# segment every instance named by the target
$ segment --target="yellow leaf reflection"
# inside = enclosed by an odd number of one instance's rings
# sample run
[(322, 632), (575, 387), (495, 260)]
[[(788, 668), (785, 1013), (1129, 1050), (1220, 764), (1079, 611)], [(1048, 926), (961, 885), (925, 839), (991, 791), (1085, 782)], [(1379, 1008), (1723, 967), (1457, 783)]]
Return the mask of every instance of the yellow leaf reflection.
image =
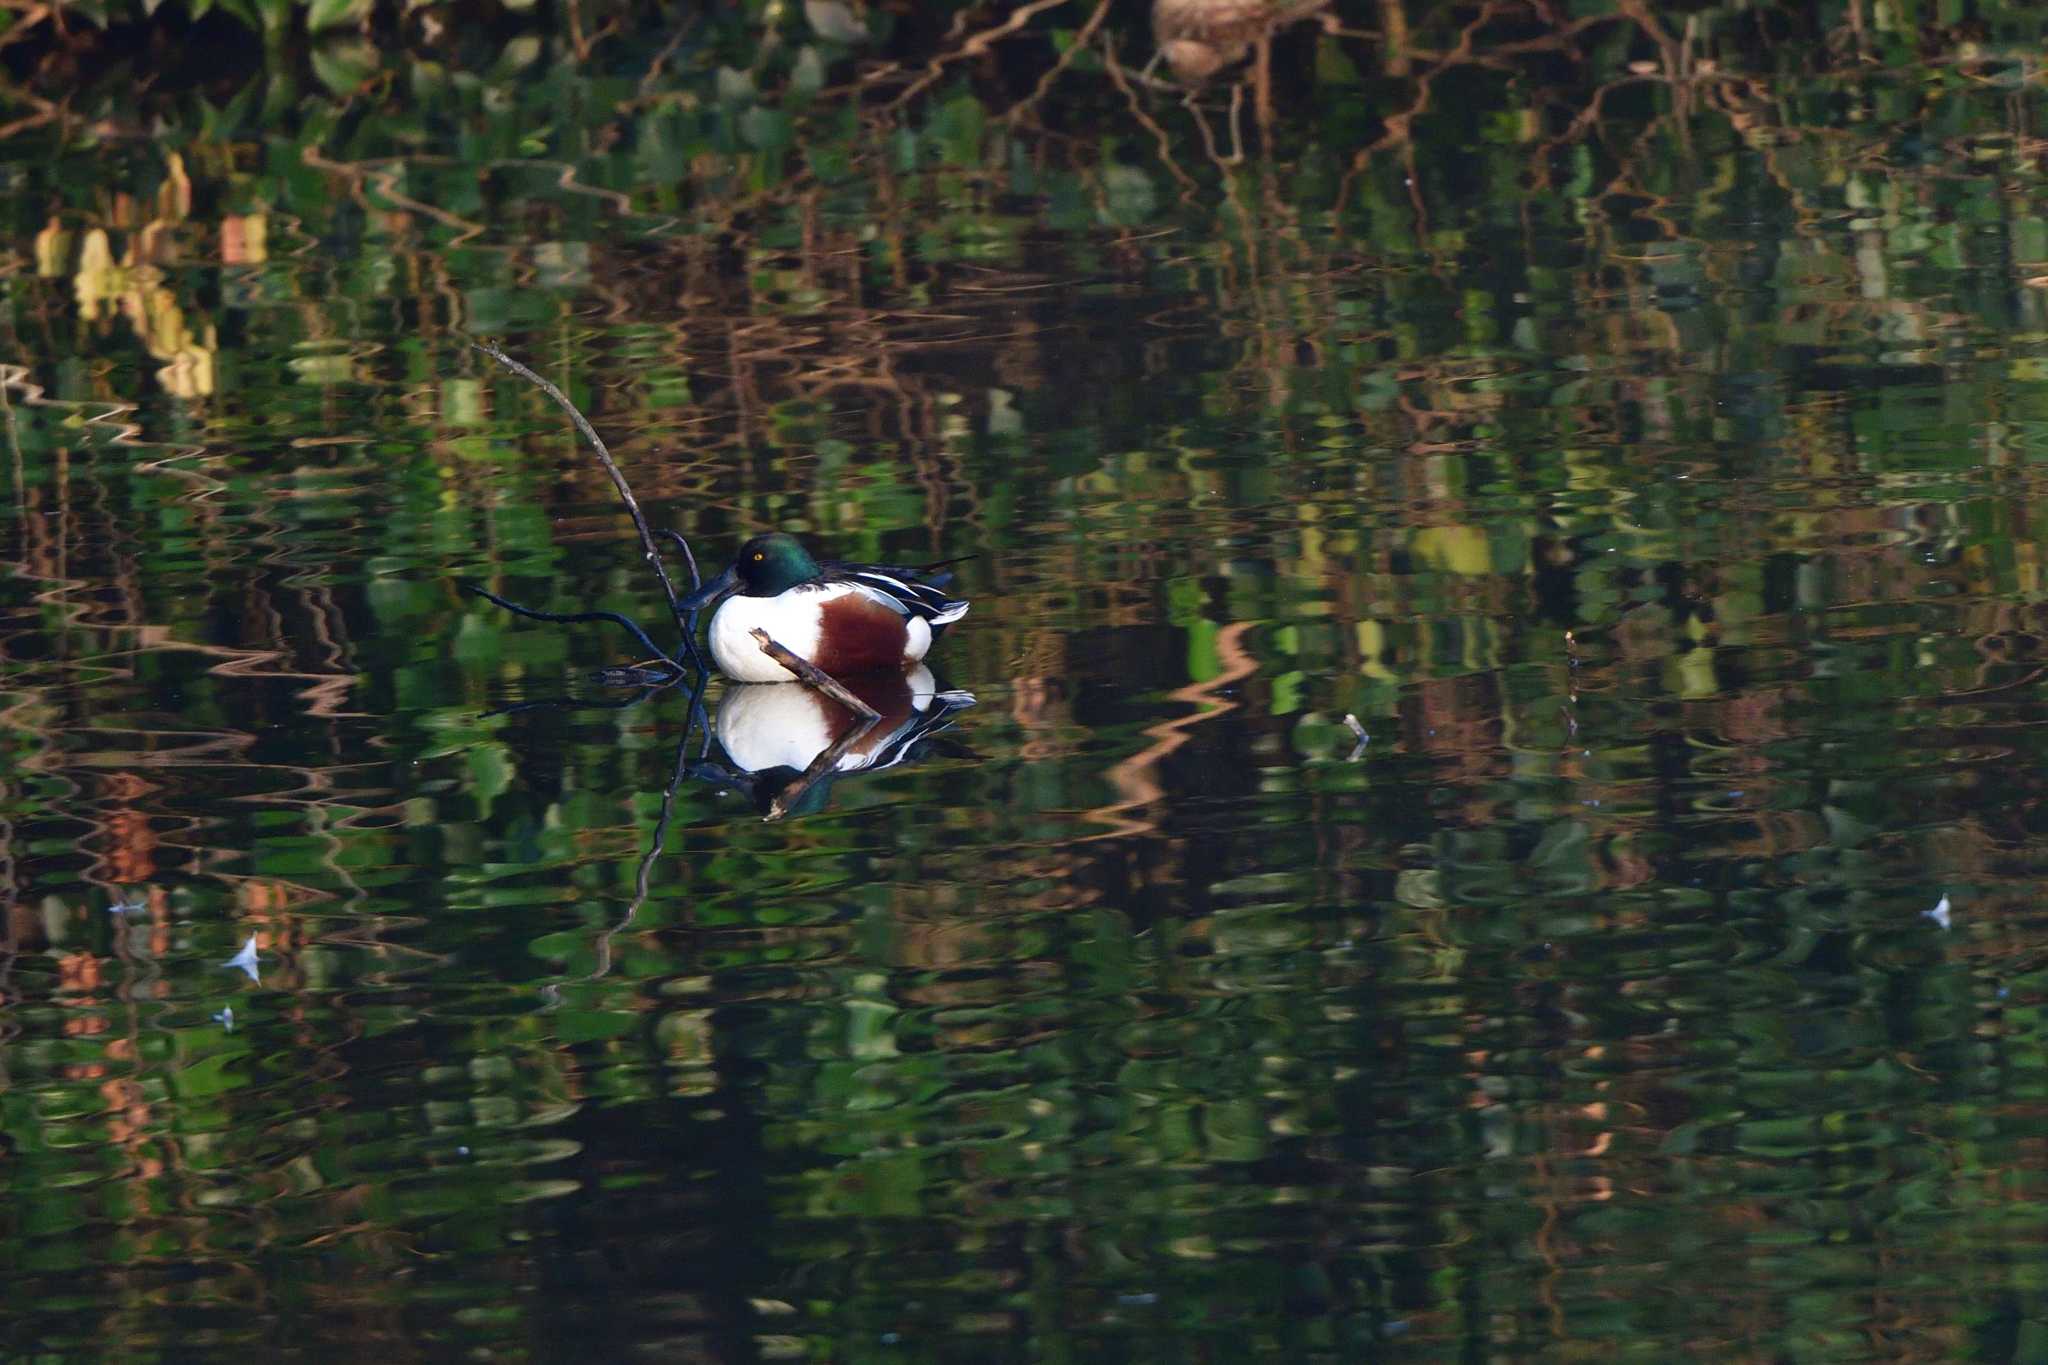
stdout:
[(220, 255), (223, 264), (259, 264), (267, 261), (267, 215), (257, 212), (244, 215), (225, 215), (222, 220)]
[(34, 240), (34, 256), (38, 276), (42, 278), (55, 278), (62, 275), (68, 263), (72, 241), (72, 233), (63, 227), (58, 218), (52, 217)]
[(1490, 546), (1483, 528), (1463, 525), (1447, 525), (1425, 528), (1415, 533), (1410, 546), (1417, 559), (1428, 565), (1462, 575), (1483, 575), (1493, 570)]
[[(107, 231), (96, 227), (84, 235), (74, 280), (74, 291), (82, 319), (96, 322), (111, 303), (129, 321), (151, 357), (164, 363), (156, 372), (159, 383), (174, 396), (189, 399), (210, 396), (215, 390), (217, 335), (210, 322), (195, 331), (173, 292), (163, 284), (162, 272), (144, 261), (159, 248), (168, 224), (159, 219), (143, 229), (117, 264)], [(38, 261), (42, 262), (43, 239), (38, 237)]]
[(108, 236), (104, 229), (94, 228), (85, 235), (74, 280), (74, 289), (81, 315), (87, 321), (98, 320), (103, 303), (117, 296), (126, 286), (125, 272), (116, 267)]

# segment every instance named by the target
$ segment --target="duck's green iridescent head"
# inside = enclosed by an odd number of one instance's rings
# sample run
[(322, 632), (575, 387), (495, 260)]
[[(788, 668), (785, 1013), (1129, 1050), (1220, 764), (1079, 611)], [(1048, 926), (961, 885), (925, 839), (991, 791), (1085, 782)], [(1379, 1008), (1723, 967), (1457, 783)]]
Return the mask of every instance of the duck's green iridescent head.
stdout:
[(736, 559), (724, 572), (682, 601), (683, 608), (694, 610), (706, 606), (736, 588), (743, 596), (770, 597), (818, 577), (822, 571), (817, 563), (794, 537), (783, 533), (770, 533), (754, 537), (743, 545)]
[(780, 532), (756, 536), (743, 545), (734, 562), (733, 569), (741, 585), (741, 594), (754, 597), (774, 596), (820, 576), (821, 570), (817, 563), (794, 537)]

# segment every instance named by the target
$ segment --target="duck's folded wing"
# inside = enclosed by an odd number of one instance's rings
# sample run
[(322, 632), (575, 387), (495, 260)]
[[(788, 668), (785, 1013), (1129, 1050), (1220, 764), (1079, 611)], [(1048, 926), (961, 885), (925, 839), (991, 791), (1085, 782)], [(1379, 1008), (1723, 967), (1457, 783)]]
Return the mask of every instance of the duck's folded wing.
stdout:
[(906, 614), (920, 617), (935, 626), (950, 623), (965, 615), (970, 607), (967, 601), (950, 597), (938, 584), (919, 581), (906, 571), (887, 566), (861, 565), (835, 565), (831, 573), (833, 579), (854, 583), (868, 590), (870, 594), (884, 598)]
[(956, 556), (922, 565), (897, 565), (836, 561), (825, 561), (824, 566), (828, 574), (864, 571), (876, 572), (908, 582), (915, 582), (941, 587), (949, 586), (956, 576), (950, 570), (952, 566), (979, 558), (978, 553)]

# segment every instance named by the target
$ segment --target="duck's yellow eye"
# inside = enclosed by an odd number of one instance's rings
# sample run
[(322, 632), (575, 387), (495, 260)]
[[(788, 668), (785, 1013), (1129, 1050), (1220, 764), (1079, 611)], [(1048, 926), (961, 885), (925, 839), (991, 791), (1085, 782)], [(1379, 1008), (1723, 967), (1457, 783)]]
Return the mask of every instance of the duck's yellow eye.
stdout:
[(764, 559), (764, 552), (757, 552), (753, 555), (753, 559), (758, 562)]

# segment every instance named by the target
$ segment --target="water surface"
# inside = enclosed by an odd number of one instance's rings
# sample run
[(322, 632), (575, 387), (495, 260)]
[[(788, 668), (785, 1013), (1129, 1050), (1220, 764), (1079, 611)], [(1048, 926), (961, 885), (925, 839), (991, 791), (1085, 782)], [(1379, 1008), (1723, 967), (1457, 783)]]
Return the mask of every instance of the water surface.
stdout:
[[(1737, 96), (1631, 113), (1630, 135), (1541, 151), (1456, 124), (1346, 180), (1343, 126), (1310, 120), (1286, 159), (1212, 165), (1174, 122), (1184, 187), (1137, 124), (1106, 165), (945, 110), (899, 129), (817, 131), (797, 186), (745, 184), (782, 144), (682, 101), (630, 110), (610, 147), (522, 158), (427, 117), (413, 148), (174, 136), (98, 150), (23, 137), (3, 195), (7, 469), (0, 518), (0, 1182), (7, 1352), (47, 1359), (275, 1356), (904, 1360), (2036, 1358), (2048, 1345), (2037, 1261), (2043, 1220), (2044, 531), (2048, 318), (2036, 86), (1884, 64), (1787, 88), (1767, 124)], [(712, 558), (773, 527), (843, 559), (950, 558), (974, 611), (933, 653), (938, 683), (976, 698), (902, 764), (833, 781), (803, 813), (770, 823), (746, 794), (685, 780), (640, 894), (687, 699), (491, 714), (555, 695), (619, 703), (591, 674), (635, 654), (619, 631), (517, 620), (457, 588), (467, 578), (541, 609), (664, 614), (607, 482), (548, 401), (465, 345), (484, 334), (562, 383), (605, 433), (651, 515)], [(491, 88), (546, 103), (564, 77), (510, 71)]]

